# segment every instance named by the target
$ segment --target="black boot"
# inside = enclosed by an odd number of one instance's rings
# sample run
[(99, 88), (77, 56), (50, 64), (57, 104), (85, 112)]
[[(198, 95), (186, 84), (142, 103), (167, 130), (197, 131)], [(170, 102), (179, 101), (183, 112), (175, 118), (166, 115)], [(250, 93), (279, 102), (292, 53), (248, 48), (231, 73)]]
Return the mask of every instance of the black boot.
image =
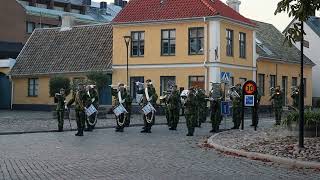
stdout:
[(58, 132), (63, 132), (63, 127), (58, 127)]

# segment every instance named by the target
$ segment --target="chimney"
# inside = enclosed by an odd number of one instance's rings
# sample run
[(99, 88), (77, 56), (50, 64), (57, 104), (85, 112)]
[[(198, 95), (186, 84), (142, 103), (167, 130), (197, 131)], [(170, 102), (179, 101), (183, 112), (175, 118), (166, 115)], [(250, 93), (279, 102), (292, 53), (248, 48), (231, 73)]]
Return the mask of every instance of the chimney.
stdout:
[(123, 8), (127, 5), (128, 1), (123, 1), (122, 4), (122, 8)]
[(101, 3), (100, 1), (100, 11), (103, 12), (101, 13), (105, 15), (107, 12), (107, 2), (102, 1)]
[(91, 6), (91, 0), (83, 0), (83, 5), (90, 6)]
[(227, 2), (226, 2), (229, 7), (230, 7), (239, 13), (239, 7), (241, 3), (239, 0), (227, 0)]
[(74, 23), (74, 18), (71, 14), (65, 13), (67, 14), (63, 14), (61, 18), (62, 18), (62, 23), (60, 31), (66, 31), (71, 30)]

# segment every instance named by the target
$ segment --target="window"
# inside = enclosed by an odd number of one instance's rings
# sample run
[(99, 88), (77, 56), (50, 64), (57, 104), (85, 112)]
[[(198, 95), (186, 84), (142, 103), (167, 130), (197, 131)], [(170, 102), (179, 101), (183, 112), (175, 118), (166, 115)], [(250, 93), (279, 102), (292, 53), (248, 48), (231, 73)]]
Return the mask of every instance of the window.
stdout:
[(176, 30), (172, 29), (174, 30), (162, 30), (161, 33), (161, 55), (175, 55), (176, 41)]
[(271, 88), (276, 88), (276, 75), (270, 75), (270, 95), (272, 93), (271, 90)]
[(170, 89), (172, 89), (172, 88), (176, 83), (176, 77), (174, 76), (161, 76), (160, 79), (160, 95), (162, 96), (164, 91), (166, 91)]
[(29, 6), (29, 1), (19, 1), (22, 5)]
[(239, 80), (242, 86), (247, 80), (247, 78), (239, 78)]
[(26, 27), (26, 32), (30, 34), (31, 34), (35, 28), (35, 23), (33, 22), (27, 22)]
[(258, 93), (262, 96), (266, 95), (265, 94), (265, 75), (263, 74), (258, 74)]
[(135, 57), (144, 56), (144, 32), (132, 32), (131, 35), (131, 41), (132, 39), (131, 48), (131, 56), (137, 56)]
[(204, 28), (202, 27), (197, 27), (195, 28), (189, 28), (189, 55), (200, 55), (204, 53)]
[(138, 76), (134, 77), (130, 77), (130, 92), (131, 96), (133, 99), (133, 103), (138, 103), (136, 99), (138, 93), (143, 93), (144, 89), (140, 90), (143, 92), (139, 92), (139, 89), (137, 85), (136, 86), (136, 82), (139, 82), (144, 83), (144, 77), (142, 76)]
[(198, 87), (202, 89), (204, 89), (205, 81), (205, 80), (204, 76), (189, 76), (189, 88), (192, 87)]
[(64, 11), (65, 8), (64, 7), (54, 6), (53, 9), (59, 11)]
[(292, 86), (297, 86), (298, 85), (298, 81), (297, 77), (292, 77)]
[(226, 32), (226, 41), (227, 39), (226, 52), (227, 56), (233, 56), (233, 30), (227, 29)]
[(73, 13), (80, 14), (80, 10), (78, 9), (71, 9), (72, 14)]
[(308, 96), (307, 95), (307, 79), (305, 78), (303, 78), (304, 84), (304, 97)]
[(36, 7), (40, 8), (44, 8), (47, 9), (47, 4), (42, 4), (36, 3)]
[(234, 77), (230, 77), (230, 81), (229, 85), (234, 86)]
[(241, 32), (240, 34), (239, 32), (239, 50), (240, 58), (246, 58), (246, 34)]
[(50, 28), (52, 26), (48, 24), (38, 24), (38, 27), (41, 28)]
[(38, 82), (38, 78), (29, 78), (28, 81), (28, 95), (29, 97), (33, 97), (38, 96), (38, 86), (39, 86)]

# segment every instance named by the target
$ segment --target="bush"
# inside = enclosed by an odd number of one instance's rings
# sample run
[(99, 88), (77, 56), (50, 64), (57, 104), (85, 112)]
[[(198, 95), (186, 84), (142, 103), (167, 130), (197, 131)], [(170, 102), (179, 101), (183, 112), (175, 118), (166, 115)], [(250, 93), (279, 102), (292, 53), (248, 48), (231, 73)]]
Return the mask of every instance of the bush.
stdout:
[(100, 90), (106, 86), (107, 86), (107, 83), (109, 79), (107, 78), (109, 78), (107, 74), (108, 73), (102, 72), (92, 71), (94, 72), (90, 72), (87, 74), (87, 78), (95, 84), (98, 90)]
[(65, 89), (65, 92), (66, 96), (70, 94), (71, 87), (70, 83), (70, 79), (66, 77), (60, 76), (55, 76), (51, 78), (50, 77), (49, 86), (49, 91), (50, 97), (54, 97), (55, 95), (55, 93), (59, 93), (61, 88)]
[[(320, 110), (306, 110), (304, 114), (305, 119), (305, 123), (304, 123), (306, 127), (313, 127), (320, 123)], [(298, 123), (299, 121), (299, 112), (293, 112), (289, 114), (288, 115), (284, 121), (283, 122), (284, 125), (291, 126), (292, 123)]]

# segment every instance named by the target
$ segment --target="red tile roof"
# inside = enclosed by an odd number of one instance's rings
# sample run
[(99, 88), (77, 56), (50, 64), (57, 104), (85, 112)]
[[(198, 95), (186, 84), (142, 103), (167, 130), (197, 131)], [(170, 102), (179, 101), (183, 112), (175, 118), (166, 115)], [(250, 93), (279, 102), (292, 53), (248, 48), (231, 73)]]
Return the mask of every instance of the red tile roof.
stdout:
[(130, 0), (126, 7), (114, 18), (113, 23), (129, 23), (134, 22), (155, 21), (181, 19), (194, 18), (198, 17), (221, 16), (244, 23), (252, 25), (256, 25), (253, 22), (241, 15), (237, 12), (219, 0), (162, 0), (163, 2), (162, 4), (160, 0)]

